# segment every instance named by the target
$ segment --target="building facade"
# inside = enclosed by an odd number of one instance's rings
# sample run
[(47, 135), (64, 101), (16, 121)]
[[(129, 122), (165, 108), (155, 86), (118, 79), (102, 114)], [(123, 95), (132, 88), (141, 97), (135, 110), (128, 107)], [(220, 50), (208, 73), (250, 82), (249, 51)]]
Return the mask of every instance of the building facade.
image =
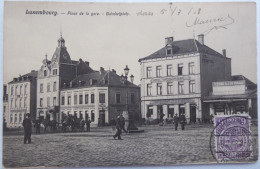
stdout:
[(232, 76), (231, 80), (229, 81), (224, 81), (214, 82), (212, 83), (213, 89), (212, 93), (207, 97), (204, 98), (203, 102), (208, 104), (208, 109), (210, 113), (211, 116), (220, 115), (245, 114), (249, 114), (253, 119), (257, 119), (257, 85), (255, 84), (245, 77), (241, 75), (236, 75), (238, 76)]
[(61, 103), (60, 101), (62, 118), (69, 115), (76, 116), (79, 118), (84, 118), (86, 121), (88, 118), (92, 121), (91, 125), (98, 126), (103, 126), (109, 124), (112, 118), (117, 119), (115, 118), (126, 110), (126, 105), (128, 102), (128, 108), (129, 112), (133, 114), (136, 118), (140, 118), (140, 88), (132, 83), (128, 82), (127, 86), (121, 81), (121, 77), (117, 75), (115, 71), (105, 71), (102, 67), (99, 71), (94, 71), (96, 72), (81, 75), (74, 79), (69, 83), (65, 84), (61, 90)]
[(4, 84), (3, 87), (3, 112), (2, 110), (3, 114), (2, 113), (3, 117), (2, 115), (3, 119), (3, 126), (4, 124), (3, 128), (5, 129), (7, 126), (7, 121), (9, 118), (9, 111), (8, 113), (9, 109), (8, 99), (8, 95), (7, 92), (8, 94), (8, 89), (6, 84)]
[(8, 114), (6, 116), (7, 127), (22, 127), (22, 123), (25, 116), (25, 114), (30, 113), (32, 120), (34, 120), (36, 116), (36, 102), (37, 94), (36, 90), (37, 82), (36, 77), (37, 79), (37, 71), (34, 71), (34, 70), (29, 73), (24, 75), (17, 78), (14, 78), (13, 81), (9, 82), (8, 87), (8, 94), (9, 92), (8, 101), (9, 105), (8, 110)]
[(165, 38), (165, 46), (149, 56), (139, 59), (141, 71), (141, 107), (142, 117), (158, 119), (161, 113), (165, 114), (164, 118), (172, 118), (175, 114), (179, 115), (184, 113), (188, 122), (199, 122), (205, 119), (209, 118), (209, 113), (207, 113), (202, 101), (204, 97), (206, 97), (212, 89), (212, 81), (229, 80), (231, 77), (231, 59), (226, 57), (225, 50), (223, 50), (223, 54), (218, 53), (204, 44), (204, 35), (199, 35), (197, 40), (193, 39), (174, 41), (173, 37)]

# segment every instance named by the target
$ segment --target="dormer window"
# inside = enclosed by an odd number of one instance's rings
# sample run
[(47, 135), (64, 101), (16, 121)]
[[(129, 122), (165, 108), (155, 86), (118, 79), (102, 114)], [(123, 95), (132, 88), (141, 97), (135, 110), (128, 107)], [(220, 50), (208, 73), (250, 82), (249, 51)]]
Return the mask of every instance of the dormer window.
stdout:
[(172, 46), (167, 46), (166, 51), (166, 55), (171, 55), (172, 53)]

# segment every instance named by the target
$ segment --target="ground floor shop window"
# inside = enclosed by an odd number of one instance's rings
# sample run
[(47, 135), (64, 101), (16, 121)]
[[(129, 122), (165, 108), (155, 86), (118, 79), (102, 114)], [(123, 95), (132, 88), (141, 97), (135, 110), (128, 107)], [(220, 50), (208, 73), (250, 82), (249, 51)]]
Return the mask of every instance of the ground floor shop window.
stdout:
[(148, 118), (152, 117), (150, 116), (153, 115), (153, 106), (150, 106), (149, 104), (147, 111), (146, 117)]
[(95, 114), (93, 109), (91, 112), (91, 121), (94, 122), (95, 120)]
[(169, 105), (168, 108), (168, 117), (166, 118), (173, 118), (174, 114), (174, 106), (173, 105)]

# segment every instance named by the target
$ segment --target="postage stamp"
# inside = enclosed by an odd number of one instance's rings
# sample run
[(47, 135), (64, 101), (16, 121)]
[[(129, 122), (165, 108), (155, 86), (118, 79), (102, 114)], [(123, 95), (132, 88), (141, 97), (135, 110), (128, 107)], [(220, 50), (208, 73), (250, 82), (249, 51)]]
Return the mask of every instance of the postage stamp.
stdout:
[(248, 160), (250, 157), (252, 152), (250, 142), (250, 117), (247, 115), (241, 115), (237, 116), (237, 115), (232, 116), (228, 115), (222, 115), (220, 116), (216, 116), (215, 119), (215, 132), (214, 130), (215, 138), (215, 143), (216, 159), (220, 162), (231, 161), (229, 160), (241, 161)]

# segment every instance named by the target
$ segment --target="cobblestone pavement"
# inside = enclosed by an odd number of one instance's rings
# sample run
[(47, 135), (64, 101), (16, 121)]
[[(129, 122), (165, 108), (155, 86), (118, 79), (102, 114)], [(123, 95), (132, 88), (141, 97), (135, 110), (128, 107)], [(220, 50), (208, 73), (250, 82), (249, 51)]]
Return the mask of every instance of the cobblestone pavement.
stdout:
[[(210, 151), (209, 143), (211, 131), (214, 130), (212, 126), (187, 125), (186, 131), (174, 131), (174, 126), (146, 126), (140, 127), (146, 131), (141, 133), (122, 134), (123, 140), (114, 140), (112, 136), (114, 133), (110, 127), (94, 128), (91, 132), (63, 133), (32, 135), (32, 144), (23, 144), (23, 135), (3, 135), (3, 165), (6, 167), (37, 167), (41, 166), (52, 167), (74, 167), (113, 166), (135, 166), (170, 165), (188, 163), (216, 163)], [(257, 135), (257, 126), (252, 126), (252, 139), (254, 154), (252, 161), (256, 161), (258, 156)]]

